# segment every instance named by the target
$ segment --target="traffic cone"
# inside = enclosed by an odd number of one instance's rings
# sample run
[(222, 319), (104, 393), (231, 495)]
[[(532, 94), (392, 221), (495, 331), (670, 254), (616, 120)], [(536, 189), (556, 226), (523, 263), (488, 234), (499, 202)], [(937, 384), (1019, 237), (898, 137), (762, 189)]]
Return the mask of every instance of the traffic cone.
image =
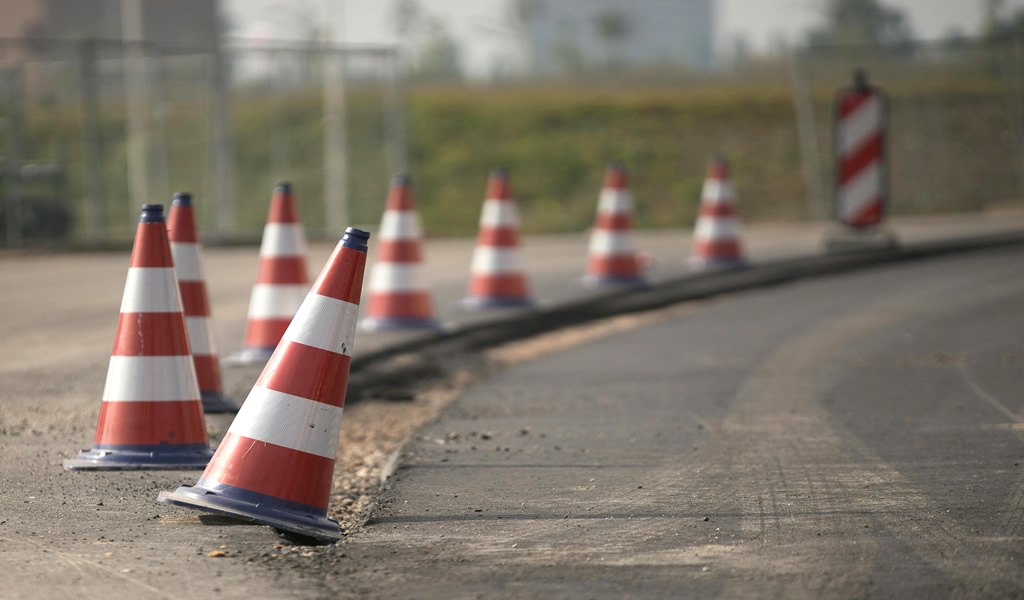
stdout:
[(614, 162), (608, 165), (599, 199), (596, 219), (589, 246), (589, 257), (585, 281), (593, 285), (642, 285), (646, 283), (642, 273), (641, 261), (635, 249), (632, 230), (633, 226), (633, 203), (624, 167), (620, 163)]
[(160, 492), (159, 501), (255, 521), (297, 534), (320, 539), (340, 539), (337, 522), (326, 517), (331, 488), (365, 262), (368, 233), (348, 228), (249, 394), (208, 466), (194, 486), (183, 485), (174, 492)]
[(201, 248), (190, 193), (175, 193), (168, 219), (168, 231), (175, 270), (181, 295), (190, 348), (197, 375), (204, 413), (236, 412), (237, 407), (224, 396), (218, 357), (213, 332), (210, 306), (200, 260)]
[(102, 469), (162, 469), (203, 468), (211, 456), (195, 369), (191, 356), (162, 205), (145, 204), (142, 209), (121, 306), (118, 326), (107, 374), (93, 448), (63, 462), (66, 469), (73, 470)]
[(527, 283), (519, 251), (519, 217), (516, 203), (511, 194), (507, 173), (500, 169), (492, 172), (489, 181), (480, 219), (478, 238), (472, 262), (468, 295), (462, 302), (468, 308), (515, 307), (529, 306), (533, 304), (529, 297)]
[(378, 252), (370, 279), (367, 315), (360, 324), (361, 329), (368, 331), (399, 329), (437, 329), (441, 326), (433, 317), (432, 302), (420, 274), (422, 258), (421, 245), (422, 234), (418, 214), (416, 210), (410, 180), (407, 176), (396, 176), (392, 181), (380, 229)]
[(309, 289), (305, 255), (305, 236), (289, 183), (280, 183), (275, 187), (260, 247), (260, 262), (257, 280), (252, 291), (248, 313), (248, 320), (243, 349), (231, 357), (231, 364), (250, 365), (264, 364), (269, 359)]
[(735, 206), (736, 200), (735, 193), (729, 179), (729, 170), (727, 160), (719, 154), (711, 159), (703, 186), (699, 215), (696, 221), (692, 253), (690, 259), (691, 266), (698, 269), (713, 268), (736, 268), (746, 266), (740, 241), (740, 223)]

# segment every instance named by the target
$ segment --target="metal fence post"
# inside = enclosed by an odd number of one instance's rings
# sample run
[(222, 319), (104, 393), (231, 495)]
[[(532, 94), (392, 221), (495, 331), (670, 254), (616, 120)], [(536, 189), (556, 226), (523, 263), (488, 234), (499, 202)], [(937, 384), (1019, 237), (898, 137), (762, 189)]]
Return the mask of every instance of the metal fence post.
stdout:
[(21, 246), (23, 242), (18, 210), (22, 195), (21, 166), (23, 159), (23, 150), (22, 141), (24, 117), (23, 106), (21, 68), (16, 66), (3, 69), (3, 78), (6, 90), (6, 98), (8, 106), (6, 159), (3, 163), (4, 170), (3, 177), (5, 229), (7, 246), (11, 248)]
[(800, 51), (796, 50), (791, 55), (790, 66), (792, 89), (804, 181), (807, 189), (807, 216), (812, 219), (822, 219), (828, 214), (826, 207), (829, 201), (825, 193), (825, 186), (822, 179), (822, 171), (813, 99), (813, 89), (808, 85)]
[(98, 94), (99, 87), (97, 65), (97, 45), (94, 40), (86, 39), (79, 43), (79, 65), (82, 129), (85, 160), (85, 177), (87, 196), (91, 217), (87, 236), (93, 239), (101, 239), (105, 235), (107, 227), (106, 202), (102, 169), (103, 147), (99, 113)]
[(145, 54), (143, 43), (143, 22), (141, 0), (122, 0), (121, 5), (122, 16), (123, 58), (128, 125), (127, 130), (127, 161), (130, 196), (126, 214), (134, 216), (138, 210), (138, 205), (149, 203), (149, 193), (148, 182), (150, 174), (149, 155), (148, 99)]
[(1008, 85), (1012, 86), (1014, 99), (1013, 104), (1014, 108), (1015, 126), (1018, 155), (1018, 161), (1020, 165), (1020, 175), (1021, 193), (1024, 197), (1024, 100), (1022, 96), (1020, 72), (1021, 68), (1021, 45), (1019, 40), (1014, 36), (1013, 41), (1013, 68), (1007, 69), (1009, 78)]
[(160, 53), (152, 53), (148, 59), (150, 63), (149, 71), (151, 75), (148, 85), (150, 86), (149, 100), (151, 105), (151, 127), (152, 135), (151, 146), (153, 171), (150, 182), (150, 190), (155, 191), (159, 202), (166, 202), (171, 195), (170, 158), (170, 142), (167, 121), (167, 117), (169, 106), (166, 84), (167, 75), (167, 57)]
[(390, 158), (393, 173), (407, 173), (409, 168), (405, 116), (404, 90), (399, 52), (396, 48), (382, 52), (385, 63), (384, 99), (386, 106), (384, 113), (385, 129), (388, 135), (391, 148)]
[(215, 40), (210, 57), (210, 85), (211, 89), (210, 108), (210, 129), (212, 152), (212, 163), (210, 189), (213, 196), (207, 201), (216, 206), (215, 218), (217, 232), (222, 236), (234, 232), (237, 224), (236, 220), (234, 190), (234, 164), (232, 150), (228, 107), (229, 103), (229, 92), (222, 46), (218, 36)]
[(324, 196), (325, 225), (332, 235), (340, 235), (348, 219), (347, 193), (347, 150), (345, 124), (344, 51), (335, 52), (325, 45), (322, 51), (324, 98), (323, 102), (324, 118)]
[(1024, 113), (1021, 106), (1019, 86), (1013, 63), (1017, 62), (1016, 51), (1018, 46), (1014, 41), (1012, 44), (1000, 43), (992, 45), (1000, 56), (1000, 62), (1007, 105), (1007, 115), (1009, 122), (1009, 128), (1013, 133), (1015, 140), (1014, 146), (1016, 155), (1013, 161), (1017, 171), (1018, 186), (1021, 194), (1024, 195)]
[(288, 72), (288, 57), (285, 52), (268, 48), (264, 52), (269, 93), (273, 95), (269, 119), (269, 148), (270, 174), (276, 180), (287, 180), (292, 169), (291, 158), (291, 133), (288, 120), (289, 112), (289, 87), (282, 74)]

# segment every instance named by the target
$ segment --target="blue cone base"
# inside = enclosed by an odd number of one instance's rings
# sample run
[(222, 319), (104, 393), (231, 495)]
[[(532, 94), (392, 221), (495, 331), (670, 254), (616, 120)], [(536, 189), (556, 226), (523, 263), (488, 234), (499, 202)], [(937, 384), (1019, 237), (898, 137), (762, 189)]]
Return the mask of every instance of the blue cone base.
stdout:
[(225, 361), (226, 364), (234, 366), (261, 366), (267, 363), (277, 346), (273, 347), (247, 347), (232, 355)]
[(701, 257), (691, 256), (688, 261), (691, 268), (696, 269), (742, 269), (749, 268), (749, 264), (746, 260), (741, 258), (735, 259), (717, 259), (713, 258), (709, 259)]
[(648, 287), (648, 281), (641, 277), (627, 277), (605, 276), (586, 275), (583, 279), (584, 283), (591, 287), (609, 287), (613, 286), (624, 287)]
[(67, 470), (144, 470), (167, 469), (204, 469), (213, 455), (213, 450), (204, 444), (187, 444), (177, 445), (163, 444), (150, 446), (98, 446), (82, 452), (74, 459), (66, 459), (63, 464)]
[(225, 396), (221, 393), (217, 391), (201, 391), (201, 398), (204, 413), (208, 414), (223, 413), (234, 413), (238, 411), (238, 407)]
[[(251, 497), (251, 501), (232, 497), (197, 486), (182, 485), (174, 492), (161, 492), (157, 499), (161, 502), (260, 523), (281, 530), (321, 540), (335, 541), (342, 538), (339, 528), (338, 522), (321, 515), (312, 514), (277, 504), (269, 497), (265, 497), (271, 502), (261, 502), (263, 495), (239, 490), (244, 494)], [(236, 489), (225, 485), (228, 490)]]
[(469, 296), (462, 299), (461, 303), (465, 308), (470, 309), (507, 308), (524, 308), (533, 307), (534, 303), (531, 299), (522, 297), (481, 296)]
[(368, 317), (359, 322), (359, 329), (363, 331), (369, 332), (391, 330), (442, 330), (441, 323), (433, 319), (405, 318), (384, 318)]

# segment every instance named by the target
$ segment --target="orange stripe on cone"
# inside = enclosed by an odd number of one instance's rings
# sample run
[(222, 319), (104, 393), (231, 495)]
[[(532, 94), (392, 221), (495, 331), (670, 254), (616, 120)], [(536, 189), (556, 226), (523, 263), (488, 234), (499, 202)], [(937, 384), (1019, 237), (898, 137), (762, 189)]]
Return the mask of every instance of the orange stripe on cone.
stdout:
[(629, 190), (627, 173), (620, 163), (610, 163), (605, 171), (603, 187), (600, 194), (594, 228), (591, 235), (585, 281), (593, 285), (645, 285), (642, 264), (635, 249), (633, 231), (633, 200)]
[(690, 263), (693, 268), (731, 268), (742, 267), (746, 265), (740, 240), (741, 225), (736, 210), (736, 196), (730, 180), (728, 163), (722, 156), (716, 155), (710, 162), (702, 191), (701, 202), (696, 223)]
[(269, 359), (309, 288), (305, 254), (305, 236), (299, 216), (298, 208), (289, 183), (281, 183), (275, 187), (271, 202), (260, 248), (260, 261), (257, 279), (251, 295), (243, 349), (230, 358), (230, 364), (253, 365), (263, 365)]
[(360, 328), (367, 331), (414, 329), (436, 329), (441, 326), (434, 317), (431, 298), (422, 278), (422, 233), (410, 179), (406, 176), (397, 176), (392, 180), (378, 237), (378, 253), (370, 277), (368, 289), (369, 299), (365, 317), (360, 323)]
[(368, 233), (349, 228), (298, 310), (282, 340), (248, 396), (213, 458), (195, 486), (182, 485), (173, 493), (161, 492), (159, 501), (260, 522), (293, 533), (321, 539), (340, 539), (337, 521), (326, 518), (352, 350)]
[(118, 327), (111, 355), (93, 447), (64, 462), (67, 469), (127, 469), (202, 468), (212, 455), (205, 428), (195, 366), (192, 360), (162, 205), (143, 205), (121, 307)]
[(184, 315), (188, 323), (189, 344), (192, 350), (204, 412), (211, 413), (233, 412), (238, 409), (224, 394), (206, 284), (202, 273), (201, 256), (202, 251), (191, 194), (175, 193), (167, 223), (168, 233), (182, 300)]
[(499, 168), (491, 173), (488, 183), (479, 223), (479, 231), (471, 265), (468, 291), (463, 303), (469, 309), (531, 306), (533, 303), (529, 296), (527, 280), (519, 249), (519, 219), (518, 208), (512, 195), (507, 173)]

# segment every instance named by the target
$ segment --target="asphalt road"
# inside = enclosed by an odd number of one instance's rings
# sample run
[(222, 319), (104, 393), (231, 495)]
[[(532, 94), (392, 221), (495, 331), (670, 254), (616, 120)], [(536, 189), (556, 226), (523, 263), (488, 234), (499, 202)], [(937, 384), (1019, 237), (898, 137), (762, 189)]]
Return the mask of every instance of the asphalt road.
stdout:
[[(1020, 360), (1021, 250), (982, 253), (906, 264), (733, 296), (693, 306), (656, 324), (508, 369), (472, 389), (410, 444), (385, 508), (369, 526), (337, 547), (291, 548), (269, 529), (204, 518), (153, 501), (157, 492), (195, 481), (196, 472), (65, 473), (60, 458), (90, 445), (128, 257), (117, 254), (0, 257), (0, 339), (0, 571), (0, 597), (78, 597), (122, 592), (132, 597), (265, 597), (615, 596), (744, 595), (904, 596), (909, 593), (1000, 597), (1019, 592), (1024, 490), (1021, 479)], [(240, 339), (254, 258), (252, 249), (213, 249), (206, 265), (223, 352), (234, 349), (225, 339)], [(427, 247), (441, 307), (449, 314), (464, 284), (467, 243), (441, 241)], [(758, 258), (804, 252), (820, 243), (820, 230), (781, 228), (751, 244)], [(579, 262), (562, 251), (537, 274), (537, 288), (556, 299), (586, 293), (568, 282)], [(1012, 228), (1014, 219), (928, 222), (916, 230), (921, 237)], [(666, 277), (681, 270), (675, 232), (646, 238)], [(585, 245), (581, 235), (535, 241), (529, 254)], [(226, 370), (228, 389), (244, 395), (255, 374)], [(210, 416), (207, 423), (214, 438), (230, 424), (230, 416)], [(391, 342), (359, 337), (356, 350)], [(223, 545), (226, 558), (206, 557)]]
[(438, 598), (479, 596), (567, 598), (660, 597), (871, 598), (1018, 597), (1024, 595), (1024, 393), (1024, 309), (1024, 251), (1019, 249), (917, 262), (743, 294), (698, 305), (680, 316), (513, 367), (470, 389), (408, 447), (382, 513), (344, 545), (347, 561), (325, 575), (328, 589), (359, 587), (382, 597)]
[[(94, 422), (118, 316), (129, 256), (127, 248), (124, 252), (67, 254), (39, 253), (0, 254), (0, 334), (0, 399), (8, 406), (3, 417), (8, 422), (32, 421), (30, 414), (41, 398), (66, 408), (65, 417)], [(212, 310), (216, 344), (222, 358), (240, 349), (245, 330), (248, 301), (259, 263), (256, 247), (204, 248), (204, 269)], [(581, 285), (588, 238), (586, 233), (528, 237), (523, 242), (524, 259), (534, 296), (540, 305), (552, 305), (603, 293)], [(440, 321), (457, 325), (495, 317), (492, 311), (476, 313), (464, 310), (458, 304), (467, 287), (473, 240), (426, 240), (424, 270)], [(1024, 211), (1016, 211), (893, 219), (889, 225), (902, 241), (913, 242), (1000, 233), (1024, 229)], [(759, 224), (745, 229), (744, 243), (751, 262), (820, 254), (824, 235), (830, 226), (825, 223)], [(654, 283), (688, 274), (686, 262), (691, 242), (690, 231), (662, 230), (637, 232), (637, 247), (651, 258), (650, 278)], [(393, 334), (359, 335), (353, 356), (406, 342), (423, 334), (403, 332)], [(244, 398), (261, 369), (224, 369), (225, 391), (238, 402)], [(335, 244), (312, 243), (307, 254), (311, 278), (319, 272)], [(376, 247), (371, 236), (368, 266), (375, 257)], [(55, 386), (54, 375), (63, 383)]]

